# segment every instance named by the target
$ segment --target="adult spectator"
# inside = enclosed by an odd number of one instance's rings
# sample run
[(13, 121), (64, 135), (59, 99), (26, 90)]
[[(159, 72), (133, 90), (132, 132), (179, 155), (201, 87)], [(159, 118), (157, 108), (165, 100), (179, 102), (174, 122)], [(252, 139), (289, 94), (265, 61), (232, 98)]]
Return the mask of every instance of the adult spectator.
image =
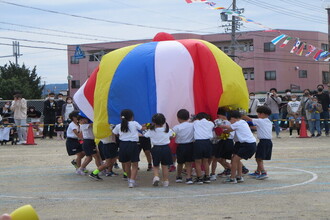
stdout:
[(251, 92), (249, 94), (250, 101), (249, 99), (249, 107), (248, 116), (251, 118), (258, 118), (256, 110), (257, 108), (260, 104), (259, 100), (257, 99), (256, 98), (255, 93)]
[(48, 98), (45, 102), (44, 100), (44, 108), (43, 110), (44, 120), (43, 139), (47, 137), (48, 134), (49, 136), (49, 138), (52, 139), (54, 134), (54, 126), (56, 121), (56, 117), (58, 112), (58, 105), (56, 101), (55, 100), (55, 94), (51, 92), (50, 94), (49, 92)]
[[(317, 97), (318, 101), (322, 106), (322, 108), (323, 112), (320, 113), (321, 123), (323, 123), (324, 129), (325, 127), (325, 132), (326, 136), (329, 136), (329, 124), (328, 126), (329, 116), (330, 100), (329, 93), (324, 91), (324, 86), (321, 84), (320, 83), (317, 87), (317, 92), (315, 96)], [(328, 89), (330, 90), (329, 86), (330, 86), (328, 83)]]
[(15, 92), (14, 95), (14, 99), (11, 104), (10, 108), (14, 113), (14, 118), (15, 124), (17, 127), (18, 138), (19, 142), (16, 144), (25, 144), (27, 135), (26, 133), (26, 129), (27, 109), (27, 103), (25, 99), (23, 98), (20, 92)]
[(12, 117), (12, 112), (10, 108), (10, 104), (11, 104), (10, 102), (6, 102), (2, 108), (0, 108), (0, 114), (2, 118), (8, 118), (10, 123), (14, 123), (14, 121)]
[(287, 106), (288, 102), (292, 101), (291, 96), (292, 94), (290, 89), (286, 89), (285, 91), (285, 95), (282, 98), (282, 100), (280, 106), (280, 110), (281, 116), (280, 118), (282, 119), (280, 123), (280, 127), (284, 129), (286, 129), (288, 127), (287, 118), (288, 111), (287, 110)]
[(279, 106), (282, 100), (281, 99), (278, 95), (277, 93), (277, 89), (276, 88), (272, 88), (271, 87), (270, 92), (268, 92), (266, 97), (265, 104), (270, 108), (272, 113), (269, 117), (270, 120), (273, 121), (274, 127), (275, 125), (275, 130), (277, 138), (280, 138), (279, 134), (280, 132), (279, 121)]
[(78, 106), (74, 103), (72, 97), (67, 97), (66, 100), (65, 104), (63, 105), (61, 110), (61, 114), (64, 120), (64, 121), (69, 123), (70, 122), (69, 115), (72, 111), (77, 110), (78, 110)]
[(308, 130), (310, 131), (312, 125), (311, 120), (311, 113), (308, 109), (307, 111), (307, 104), (311, 99), (312, 98), (311, 91), (309, 89), (305, 89), (303, 92), (303, 96), (301, 98), (302, 115), (303, 116), (305, 121), (307, 122), (308, 126)]
[(57, 116), (61, 116), (64, 117), (62, 114), (62, 106), (66, 103), (63, 99), (63, 94), (59, 93), (57, 97), (57, 101), (58, 107)]

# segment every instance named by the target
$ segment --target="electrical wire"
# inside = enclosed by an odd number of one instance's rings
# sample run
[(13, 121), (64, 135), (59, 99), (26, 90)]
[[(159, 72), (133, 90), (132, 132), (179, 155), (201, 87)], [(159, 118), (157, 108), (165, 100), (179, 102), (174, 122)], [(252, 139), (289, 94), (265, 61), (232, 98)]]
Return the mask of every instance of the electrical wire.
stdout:
[[(267, 3), (262, 2), (262, 1), (249, 0), (248, 1), (249, 3), (262, 8), (275, 12), (292, 17), (293, 17), (306, 20), (308, 21), (321, 23), (326, 24), (327, 22), (328, 21), (317, 19), (316, 19), (313, 17), (309, 17), (302, 15), (301, 14), (301, 13), (291, 11), (291, 10), (281, 7)], [(243, 0), (243, 1), (247, 1), (247, 0)], [(282, 8), (284, 9), (281, 9)]]
[[(52, 10), (39, 8), (25, 5), (14, 3), (2, 0), (0, 0), (0, 3), (2, 3), (14, 6), (31, 9), (46, 12), (61, 15), (67, 16), (84, 19), (87, 20), (103, 22), (114, 24), (118, 24), (122, 25), (139, 27), (141, 28), (145, 28), (161, 30), (182, 31), (192, 33), (190, 32), (194, 33), (197, 31), (193, 30), (189, 30), (173, 28), (163, 27), (159, 27), (148, 25), (136, 24), (125, 22), (116, 21), (98, 18), (95, 18), (86, 16), (78, 15)], [(199, 33), (209, 33), (211, 32), (207, 32), (199, 31)]]
[[(28, 28), (42, 30), (51, 31), (59, 33), (71, 34), (81, 36), (87, 36), (100, 38), (104, 38), (104, 40), (114, 39), (119, 40), (128, 40), (130, 39), (118, 38), (106, 36), (95, 35), (91, 34), (83, 33), (74, 32), (59, 30), (46, 28), (42, 28), (34, 26), (23, 25), (21, 24), (17, 24), (6, 22), (4, 22), (0, 21), (1, 24), (3, 24), (15, 26)], [(97, 40), (99, 40), (98, 38)], [(100, 41), (102, 41), (101, 39)]]

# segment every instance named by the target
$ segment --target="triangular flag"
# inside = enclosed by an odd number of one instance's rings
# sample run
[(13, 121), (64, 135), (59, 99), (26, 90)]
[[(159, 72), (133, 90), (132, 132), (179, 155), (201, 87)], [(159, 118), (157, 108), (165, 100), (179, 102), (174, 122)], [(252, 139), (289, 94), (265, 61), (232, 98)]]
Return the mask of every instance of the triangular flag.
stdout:
[(279, 47), (284, 48), (293, 37), (288, 37), (282, 44), (282, 45)]
[(296, 51), (298, 48), (300, 44), (301, 43), (299, 39), (297, 39), (295, 44), (293, 48), (291, 49), (290, 53), (292, 53), (296, 52)]
[(314, 56), (313, 59), (316, 61), (318, 61), (321, 53), (324, 51), (322, 50), (318, 50)]
[(216, 5), (216, 3), (214, 2), (207, 2), (209, 1), (206, 2), (204, 3), (212, 7)]
[(273, 39), (271, 42), (275, 45), (281, 40), (287, 36), (288, 35), (283, 34)]
[(199, 2), (206, 2), (206, 0), (184, 0), (188, 3)]
[(300, 56), (302, 56), (302, 54), (306, 44), (305, 42), (304, 42), (300, 44), (298, 48), (298, 50), (296, 54)]
[(312, 45), (308, 45), (308, 51), (305, 56), (307, 57), (313, 52), (316, 50), (316, 49), (317, 48)]

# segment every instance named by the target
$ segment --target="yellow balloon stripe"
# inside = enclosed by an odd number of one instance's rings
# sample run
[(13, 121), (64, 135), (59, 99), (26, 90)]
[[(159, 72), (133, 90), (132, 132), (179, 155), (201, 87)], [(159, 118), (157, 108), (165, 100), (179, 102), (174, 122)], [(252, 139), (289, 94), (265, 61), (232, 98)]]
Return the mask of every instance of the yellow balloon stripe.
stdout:
[(240, 108), (248, 110), (248, 106), (249, 98), (247, 86), (242, 72), (242, 68), (216, 46), (206, 41), (200, 40), (202, 42), (211, 50), (218, 64), (223, 89), (223, 93), (219, 102), (219, 106), (231, 106), (236, 108)]
[(96, 139), (101, 139), (111, 135), (110, 127), (108, 121), (108, 108), (107, 110), (108, 102), (108, 96), (112, 80), (115, 73), (119, 65), (125, 56), (132, 50), (140, 44), (130, 46), (126, 47), (111, 52), (102, 57), (97, 76), (95, 89), (94, 96), (94, 116), (93, 131)]

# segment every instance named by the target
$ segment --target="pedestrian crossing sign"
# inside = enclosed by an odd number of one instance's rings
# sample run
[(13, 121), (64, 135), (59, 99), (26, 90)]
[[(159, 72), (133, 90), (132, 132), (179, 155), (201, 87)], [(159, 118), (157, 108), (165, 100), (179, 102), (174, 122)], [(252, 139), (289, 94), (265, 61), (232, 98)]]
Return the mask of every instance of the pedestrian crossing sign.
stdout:
[(75, 49), (74, 57), (77, 59), (81, 59), (85, 58), (85, 54), (84, 51), (79, 47), (81, 46), (76, 46), (76, 51)]

